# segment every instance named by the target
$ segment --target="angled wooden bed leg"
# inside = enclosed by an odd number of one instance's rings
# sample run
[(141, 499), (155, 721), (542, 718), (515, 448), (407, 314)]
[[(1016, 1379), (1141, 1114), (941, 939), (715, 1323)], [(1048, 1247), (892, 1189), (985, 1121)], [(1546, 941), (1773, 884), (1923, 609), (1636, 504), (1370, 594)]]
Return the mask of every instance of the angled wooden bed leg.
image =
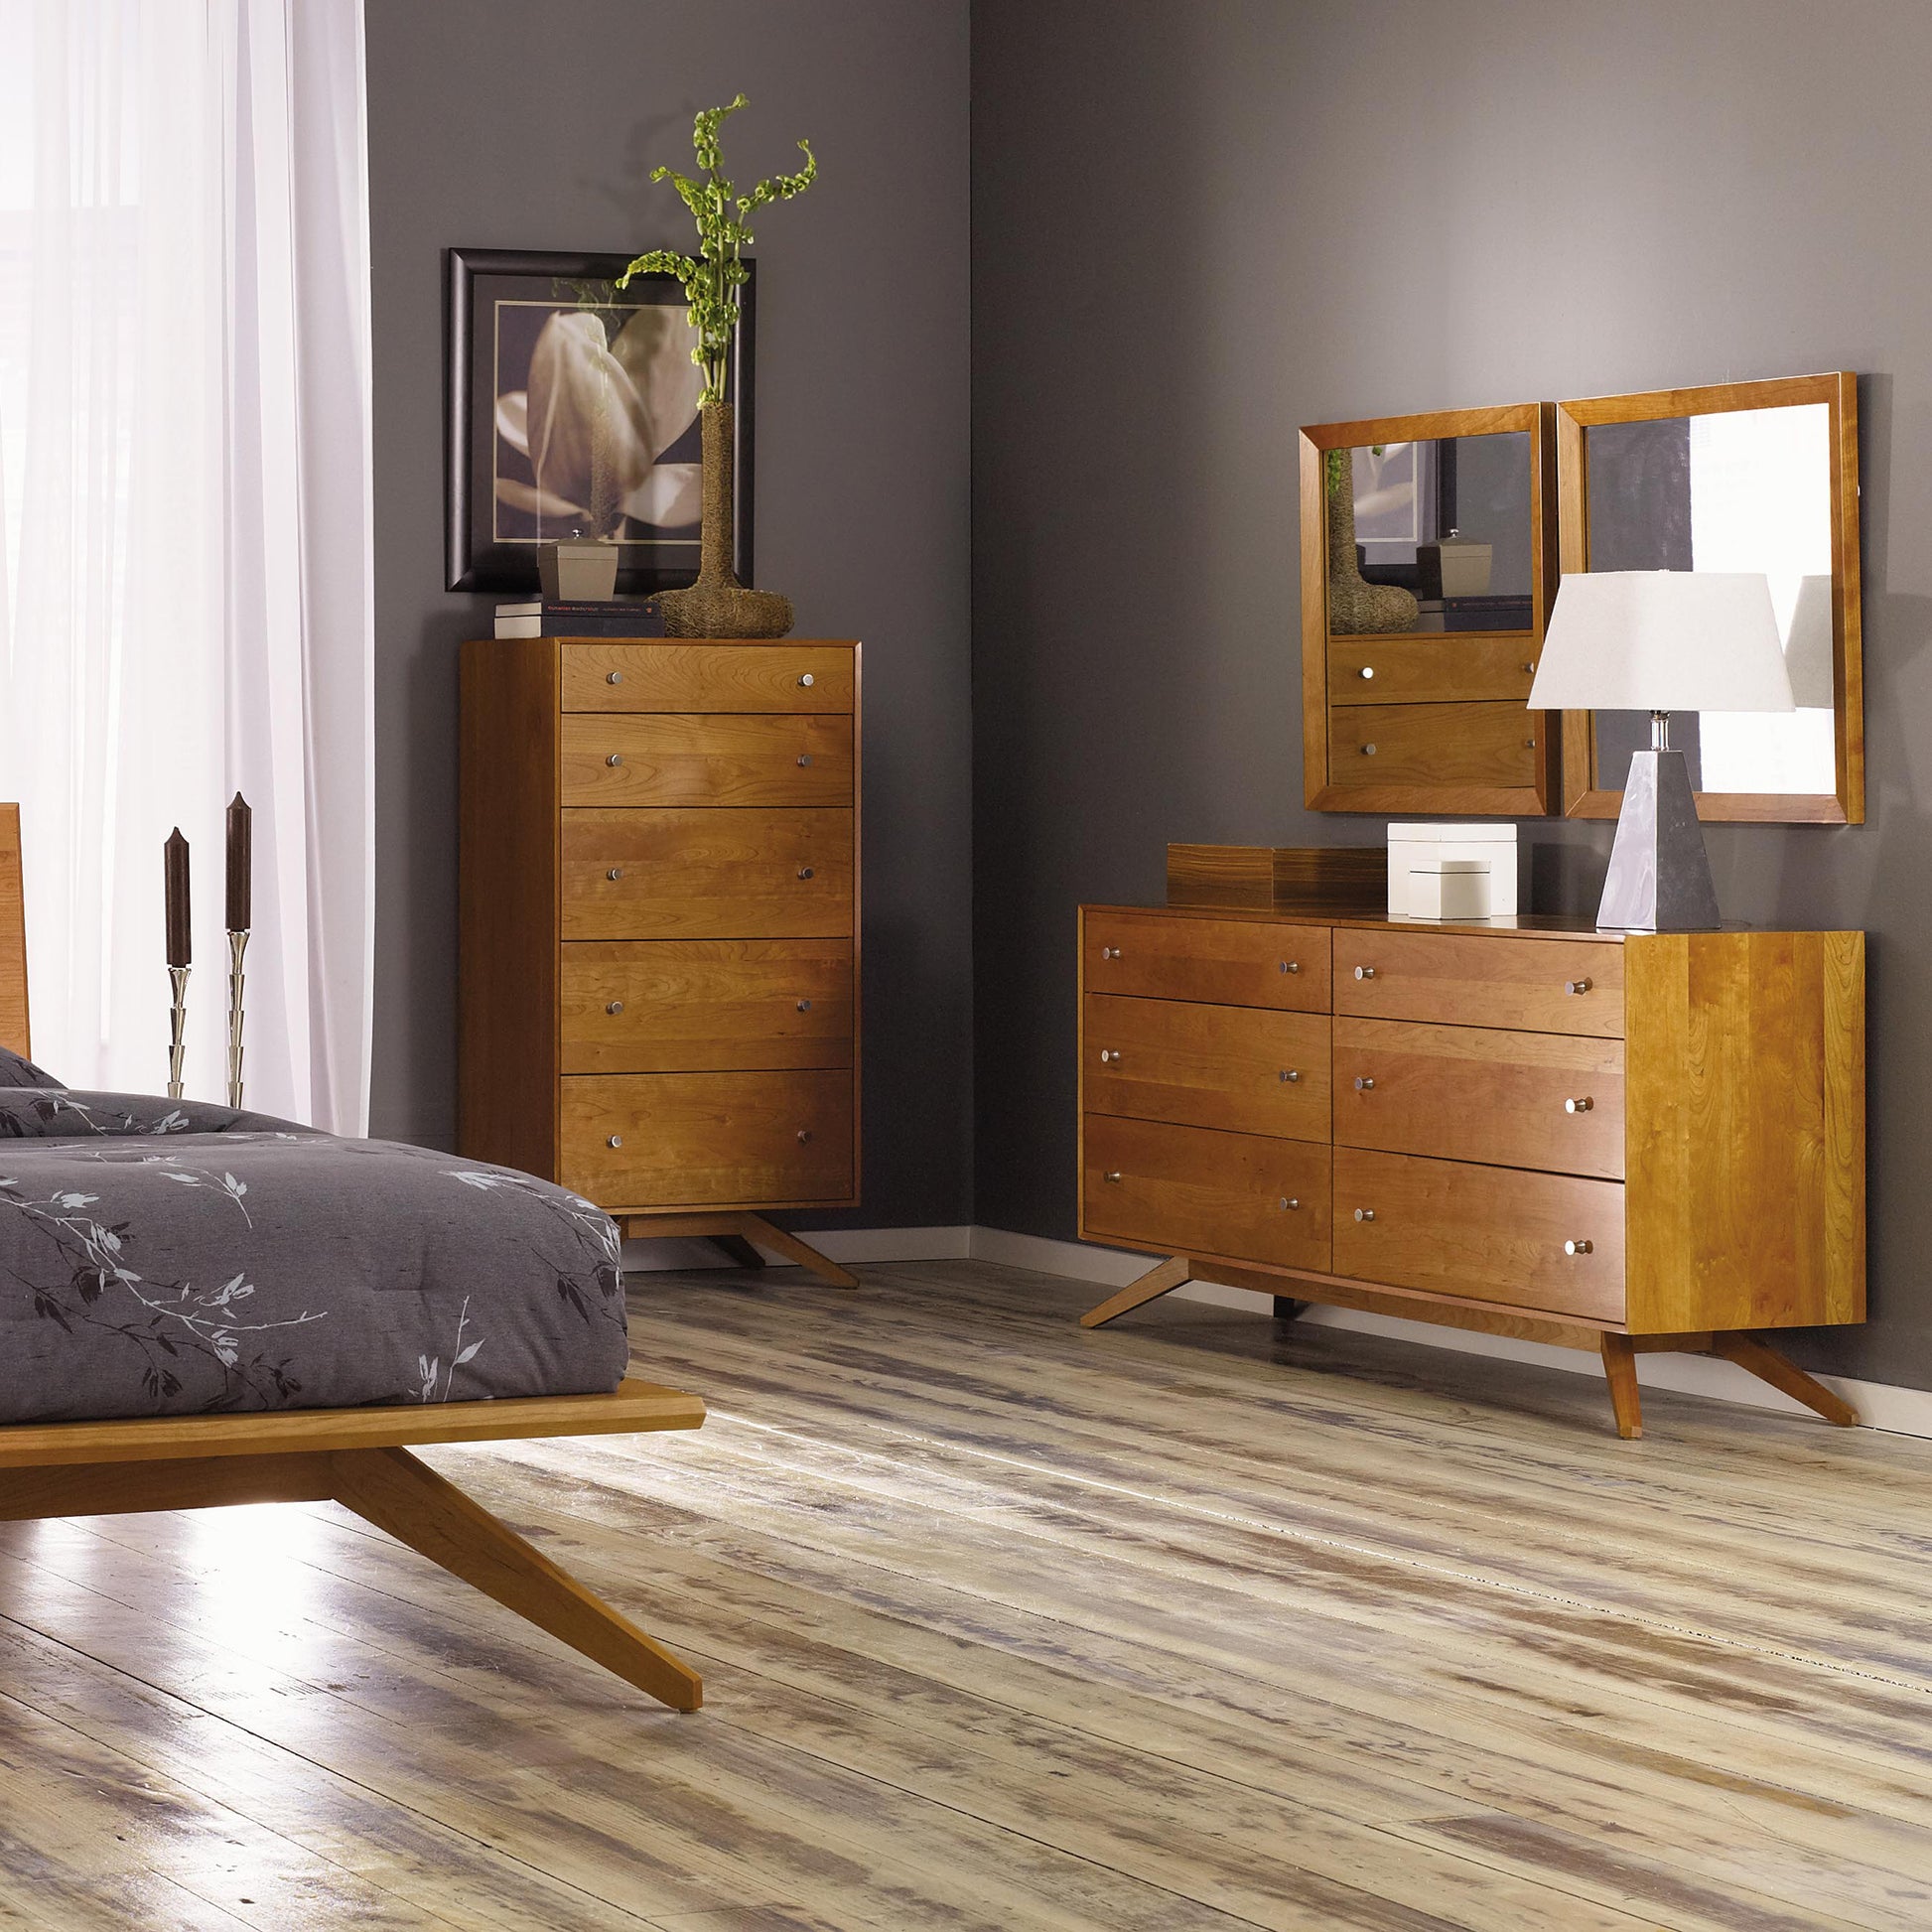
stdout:
[(1082, 1327), (1097, 1327), (1184, 1284), (1192, 1278), (1189, 1264), (1184, 1257), (1174, 1257), (1158, 1266), (1080, 1316)]
[(796, 1236), (778, 1228), (760, 1215), (749, 1212), (741, 1218), (744, 1237), (773, 1249), (829, 1285), (845, 1289), (857, 1289), (860, 1285), (857, 1277)]
[(1617, 1433), (1624, 1440), (1639, 1440), (1642, 1435), (1641, 1405), (1634, 1350), (1629, 1335), (1604, 1331), (1600, 1343), (1602, 1360), (1611, 1399)]
[(696, 1711), (702, 1703), (701, 1677), (457, 1487), (403, 1449), (387, 1448), (333, 1452), (335, 1499), (446, 1570), (662, 1703), (682, 1712)]
[(727, 1256), (735, 1267), (751, 1270), (761, 1270), (765, 1265), (763, 1257), (753, 1244), (742, 1235), (732, 1234), (720, 1234), (711, 1237), (713, 1244)]
[(1840, 1427), (1859, 1427), (1860, 1418), (1855, 1408), (1756, 1336), (1740, 1332), (1725, 1332), (1713, 1335), (1712, 1352), (1733, 1362)]

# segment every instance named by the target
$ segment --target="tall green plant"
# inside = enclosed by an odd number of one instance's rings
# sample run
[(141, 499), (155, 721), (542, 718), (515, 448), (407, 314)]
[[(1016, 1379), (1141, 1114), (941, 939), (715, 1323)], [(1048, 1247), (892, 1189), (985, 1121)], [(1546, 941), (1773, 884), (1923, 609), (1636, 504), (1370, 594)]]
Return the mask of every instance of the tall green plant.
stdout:
[(724, 400), (730, 345), (740, 313), (737, 291), (750, 275), (741, 258), (743, 248), (754, 241), (747, 217), (771, 202), (791, 199), (805, 191), (816, 178), (817, 165), (807, 141), (796, 143), (808, 160), (801, 172), (770, 177), (741, 197), (723, 172), (719, 130), (726, 116), (749, 104), (741, 92), (726, 106), (701, 110), (695, 118), (693, 139), (699, 179), (688, 178), (667, 167), (657, 167), (649, 177), (653, 183), (669, 178), (695, 219), (700, 246), (696, 257), (659, 249), (637, 256), (619, 279), (619, 288), (638, 274), (668, 273), (677, 277), (687, 297), (689, 321), (699, 340), (691, 354), (706, 379), (700, 405)]

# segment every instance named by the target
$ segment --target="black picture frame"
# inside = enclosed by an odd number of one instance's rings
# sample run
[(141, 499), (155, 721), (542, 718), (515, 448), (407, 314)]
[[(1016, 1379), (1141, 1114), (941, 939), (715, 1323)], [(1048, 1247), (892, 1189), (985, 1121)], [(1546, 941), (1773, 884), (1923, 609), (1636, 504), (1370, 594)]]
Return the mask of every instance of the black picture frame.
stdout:
[[(683, 292), (672, 276), (639, 277), (623, 292), (614, 287), (629, 256), (549, 251), (509, 251), (452, 247), (446, 250), (446, 588), (453, 592), (537, 592), (539, 544), (549, 535), (570, 535), (560, 516), (554, 520), (531, 483), (504, 476), (518, 454), (499, 426), (502, 375), (503, 334), (508, 311), (531, 309), (613, 311), (684, 306)], [(754, 352), (756, 264), (749, 260), (727, 378), (727, 397), (734, 405), (734, 566), (741, 582), (753, 582)], [(626, 515), (620, 527), (640, 532), (638, 540), (621, 540), (617, 590), (634, 596), (689, 584), (699, 569), (696, 513), (688, 522), (651, 526)], [(700, 463), (696, 419), (655, 457), (654, 464)], [(505, 486), (518, 489), (540, 506), (519, 508), (498, 495)], [(678, 498), (680, 508), (692, 492), (687, 481)]]

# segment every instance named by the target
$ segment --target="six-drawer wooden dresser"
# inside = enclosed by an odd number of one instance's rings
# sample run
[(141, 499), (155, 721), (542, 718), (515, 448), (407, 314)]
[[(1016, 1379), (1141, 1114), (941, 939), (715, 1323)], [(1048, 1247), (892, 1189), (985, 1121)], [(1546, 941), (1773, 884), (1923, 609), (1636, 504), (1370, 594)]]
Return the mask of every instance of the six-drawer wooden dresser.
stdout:
[(1082, 1317), (1091, 1327), (1194, 1279), (1600, 1350), (1621, 1435), (1641, 1431), (1633, 1353), (1656, 1348), (1725, 1354), (1837, 1421), (1855, 1420), (1844, 1403), (1763, 1341), (1758, 1330), (1861, 1321), (1864, 1311), (1864, 953), (1863, 933), (1734, 931), (1618, 937), (1574, 921), (1526, 918), (1461, 926), (1227, 909), (1083, 907), (1080, 916), (1081, 1236), (1171, 1259)]
[(554, 1179), (603, 1205), (634, 1235), (697, 1234), (723, 1239), (745, 1260), (749, 1236), (849, 1287), (849, 1274), (763, 1217), (775, 1211), (855, 1206), (859, 1197), (859, 645), (824, 641), (615, 641), (544, 637), (467, 642), (461, 660), (460, 1145), (465, 1154)]

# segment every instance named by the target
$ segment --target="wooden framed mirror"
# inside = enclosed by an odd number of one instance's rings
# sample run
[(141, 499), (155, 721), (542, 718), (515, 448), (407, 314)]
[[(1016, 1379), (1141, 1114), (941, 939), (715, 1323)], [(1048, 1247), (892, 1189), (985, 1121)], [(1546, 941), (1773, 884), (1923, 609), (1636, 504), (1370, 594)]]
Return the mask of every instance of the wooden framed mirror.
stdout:
[[(1557, 405), (1561, 571), (1669, 569), (1766, 573), (1798, 708), (1797, 712), (1676, 714), (1671, 734), (1689, 761), (1700, 819), (1860, 824), (1864, 819), (1856, 375), (1836, 373), (1572, 401)], [(1613, 818), (1619, 812), (1629, 755), (1650, 739), (1647, 713), (1580, 712), (1564, 717), (1564, 810), (1573, 817)]]
[(1525, 711), (1556, 581), (1555, 406), (1528, 404), (1312, 426), (1301, 431), (1302, 616), (1306, 801), (1312, 810), (1469, 815), (1537, 815), (1554, 809), (1556, 716)]

